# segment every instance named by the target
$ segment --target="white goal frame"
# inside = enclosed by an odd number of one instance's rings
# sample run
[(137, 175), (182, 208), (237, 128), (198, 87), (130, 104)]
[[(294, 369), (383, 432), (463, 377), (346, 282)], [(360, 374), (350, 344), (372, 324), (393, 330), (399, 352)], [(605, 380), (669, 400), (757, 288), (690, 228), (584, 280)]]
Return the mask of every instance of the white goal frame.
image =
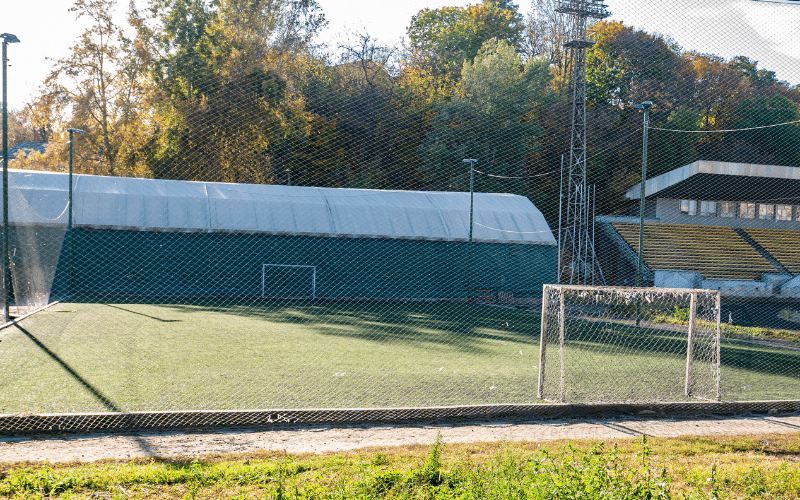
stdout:
[[(316, 274), (317, 266), (309, 265), (298, 265), (276, 264), (262, 264), (261, 298), (266, 298), (265, 294), (266, 288), (266, 271), (268, 267), (298, 268), (312, 269), (311, 290), (311, 300), (316, 300)], [(282, 297), (289, 299), (297, 299), (304, 298), (306, 297)]]
[[(557, 291), (559, 303), (558, 312), (558, 324), (560, 374), (555, 375), (560, 377), (558, 402), (564, 403), (566, 398), (565, 333), (565, 303), (564, 294), (565, 290), (574, 291), (628, 293), (634, 295), (659, 293), (689, 296), (689, 313), (687, 333), (686, 362), (684, 381), (684, 396), (699, 398), (692, 393), (692, 387), (697, 304), (698, 294), (711, 295), (715, 300), (715, 310), (714, 355), (713, 366), (715, 373), (715, 401), (721, 401), (721, 295), (719, 290), (659, 288), (655, 287), (645, 288), (601, 286), (561, 285), (545, 284), (543, 288), (540, 339), (540, 355), (538, 371), (537, 398), (545, 401), (545, 374), (548, 322), (548, 299), (550, 291)], [(639, 323), (637, 318), (636, 322), (637, 328)]]

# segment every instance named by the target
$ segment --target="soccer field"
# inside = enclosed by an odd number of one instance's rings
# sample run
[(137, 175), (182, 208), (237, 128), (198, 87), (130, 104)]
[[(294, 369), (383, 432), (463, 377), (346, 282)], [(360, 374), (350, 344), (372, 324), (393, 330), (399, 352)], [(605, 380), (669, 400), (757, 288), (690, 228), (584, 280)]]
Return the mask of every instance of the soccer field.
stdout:
[[(220, 409), (376, 407), (506, 403), (535, 403), (539, 360), (539, 313), (467, 304), (431, 303), (323, 302), (231, 302), (202, 306), (179, 303), (132, 303), (121, 301), (60, 303), (0, 332), (0, 413)], [(723, 346), (722, 383), (724, 400), (793, 399), (800, 391), (800, 351), (726, 342)], [(598, 343), (583, 343), (568, 354), (576, 367), (567, 383), (583, 392), (590, 389), (601, 371), (603, 381), (618, 380), (621, 387), (630, 382), (631, 373), (647, 373), (655, 381), (677, 373), (676, 385), (680, 386), (685, 357), (680, 334), (653, 330), (653, 335), (672, 337), (670, 352), (649, 352), (647, 343), (632, 339), (633, 345), (622, 357)]]

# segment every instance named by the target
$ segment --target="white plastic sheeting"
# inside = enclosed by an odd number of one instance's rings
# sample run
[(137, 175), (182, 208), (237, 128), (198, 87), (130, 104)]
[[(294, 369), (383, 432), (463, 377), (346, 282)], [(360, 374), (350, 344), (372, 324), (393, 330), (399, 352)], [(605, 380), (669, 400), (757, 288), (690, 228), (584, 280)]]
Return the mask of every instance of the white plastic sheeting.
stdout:
[[(467, 240), (469, 232), (469, 193), (402, 191), (214, 183), (83, 175), (74, 175), (74, 225), (81, 227), (139, 230), (245, 232), (323, 236), (376, 237), (460, 241)], [(526, 198), (519, 195), (475, 193), (473, 240), (554, 245), (556, 241), (540, 211)], [(57, 217), (63, 211), (67, 196), (67, 173), (10, 170), (11, 176), (29, 202), (43, 215)]]

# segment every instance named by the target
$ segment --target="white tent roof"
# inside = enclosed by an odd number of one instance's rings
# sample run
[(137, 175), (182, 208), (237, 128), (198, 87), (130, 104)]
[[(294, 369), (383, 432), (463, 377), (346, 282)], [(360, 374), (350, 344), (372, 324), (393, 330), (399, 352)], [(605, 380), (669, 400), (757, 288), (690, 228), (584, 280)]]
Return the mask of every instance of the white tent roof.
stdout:
[[(74, 175), (74, 225), (83, 227), (143, 230), (252, 232), (278, 234), (444, 240), (467, 240), (469, 224), (469, 193), (374, 190), (215, 183), (84, 175)], [(556, 241), (540, 211), (526, 198), (519, 195), (475, 193), (473, 240), (554, 245)], [(63, 213), (67, 198), (67, 173), (10, 170), (13, 187), (18, 186), (25, 199), (44, 217), (55, 220)]]

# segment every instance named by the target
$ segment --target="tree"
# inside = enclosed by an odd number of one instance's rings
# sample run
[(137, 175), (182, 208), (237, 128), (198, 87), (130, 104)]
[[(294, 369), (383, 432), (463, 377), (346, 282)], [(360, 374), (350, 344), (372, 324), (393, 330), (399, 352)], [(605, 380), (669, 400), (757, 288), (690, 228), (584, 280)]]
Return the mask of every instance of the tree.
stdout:
[(601, 21), (590, 27), (596, 42), (587, 52), (586, 60), (587, 68), (587, 104), (592, 105), (614, 105), (649, 100), (658, 104), (656, 119), (664, 119), (673, 109), (686, 104), (692, 94), (689, 64), (680, 57), (676, 47), (672, 46), (663, 38), (624, 25), (620, 22)]
[(463, 7), (445, 7), (438, 9), (423, 9), (412, 18), (408, 33), (412, 49), (418, 51), (437, 68), (440, 73), (451, 75), (456, 79), (461, 70), (464, 61), (471, 62), (486, 41), (493, 39), (503, 40), (515, 49), (519, 46), (524, 25), (516, 5), (507, 1), (497, 1), (485, 0), (480, 4)]
[(70, 11), (75, 12), (78, 18), (87, 17), (92, 23), (72, 48), (70, 56), (56, 61), (53, 69), (44, 83), (44, 93), (37, 104), (30, 109), (46, 110), (56, 104), (69, 107), (67, 122), (62, 125), (85, 129), (87, 133), (81, 140), (88, 144), (78, 152), (76, 166), (78, 171), (115, 175), (124, 175), (136, 172), (133, 158), (135, 149), (144, 136), (142, 110), (142, 83), (143, 69), (134, 52), (129, 51), (129, 42), (111, 18), (116, 5), (116, 0), (77, 0)]
[(226, 27), (227, 35), (240, 52), (246, 55), (245, 64), (263, 64), (268, 61), (273, 69), (280, 70), (292, 62), (292, 58), (309, 50), (314, 38), (327, 24), (327, 20), (315, 0), (214, 0), (212, 5), (218, 9), (221, 22)]
[(560, 90), (564, 90), (569, 82), (569, 64), (570, 52), (564, 46), (569, 37), (571, 26), (568, 16), (557, 12), (558, 0), (532, 0), (532, 12), (526, 21), (522, 39), (522, 47), (528, 58), (545, 58), (549, 63), (554, 74), (554, 79)]
[(154, 0), (151, 11), (161, 24), (154, 36), (158, 54), (154, 59), (152, 73), (160, 106), (156, 121), (157, 129), (144, 151), (148, 164), (156, 177), (234, 182), (271, 183), (282, 168), (277, 163), (288, 136), (308, 133), (308, 122), (303, 110), (302, 98), (293, 91), (286, 67), (301, 55), (295, 52), (303, 50), (324, 22), (313, 1), (215, 0), (211, 6), (203, 0)]
[[(453, 100), (441, 106), (438, 117), (420, 150), (426, 182), (429, 188), (440, 190), (467, 190), (469, 175), (461, 160), (465, 158), (478, 158), (479, 169), (489, 174), (523, 178), (527, 173), (527, 163), (529, 156), (537, 146), (536, 136), (542, 134), (535, 119), (553, 99), (547, 90), (550, 79), (548, 64), (544, 59), (530, 60), (524, 65), (513, 47), (503, 40), (491, 40), (486, 42), (472, 63), (465, 63)], [(527, 195), (527, 184), (522, 178), (509, 182), (482, 177), (476, 188), (480, 191), (514, 192)]]
[(785, 83), (777, 79), (775, 72), (757, 68), (757, 61), (753, 61), (744, 56), (738, 56), (733, 58), (729, 64), (731, 68), (735, 69), (747, 77), (756, 89), (763, 91), (773, 87), (785, 86)]
[(699, 131), (700, 117), (697, 112), (685, 107), (681, 107), (671, 113), (661, 128), (676, 130), (689, 131), (689, 133), (683, 132), (653, 131), (653, 136), (650, 142), (653, 151), (648, 176), (653, 177), (691, 163), (697, 159), (696, 144), (701, 135), (691, 133), (691, 131)]
[(64, 158), (66, 143), (62, 136), (62, 117), (60, 113), (64, 106), (60, 96), (51, 94), (47, 92), (41, 92), (38, 96), (28, 102), (22, 110), (9, 113), (9, 144), (13, 146), (21, 142), (42, 142), (47, 143), (44, 155), (39, 153), (24, 155), (18, 155), (8, 163), (11, 168), (34, 170), (56, 170), (65, 165)]
[(32, 103), (28, 103), (24, 109), (17, 111), (9, 110), (8, 115), (8, 143), (10, 148), (21, 142), (47, 142), (52, 134), (52, 124), (48, 121), (39, 120), (36, 114), (37, 109), (33, 107)]
[[(800, 124), (758, 129), (735, 133), (738, 140), (745, 140), (752, 145), (751, 151), (746, 157), (739, 160), (748, 162), (784, 165), (789, 166), (800, 166)], [(738, 107), (736, 113), (738, 117), (735, 128), (744, 128), (761, 127), (800, 120), (800, 107), (782, 95), (775, 95), (770, 97), (759, 96), (751, 99), (744, 99)]]
[(687, 53), (684, 57), (691, 63), (694, 75), (694, 100), (696, 109), (700, 111), (703, 128), (709, 130), (726, 128), (728, 125), (732, 125), (735, 118), (735, 111), (741, 101), (753, 92), (748, 78), (739, 71), (729, 65), (723, 58), (703, 54)]

